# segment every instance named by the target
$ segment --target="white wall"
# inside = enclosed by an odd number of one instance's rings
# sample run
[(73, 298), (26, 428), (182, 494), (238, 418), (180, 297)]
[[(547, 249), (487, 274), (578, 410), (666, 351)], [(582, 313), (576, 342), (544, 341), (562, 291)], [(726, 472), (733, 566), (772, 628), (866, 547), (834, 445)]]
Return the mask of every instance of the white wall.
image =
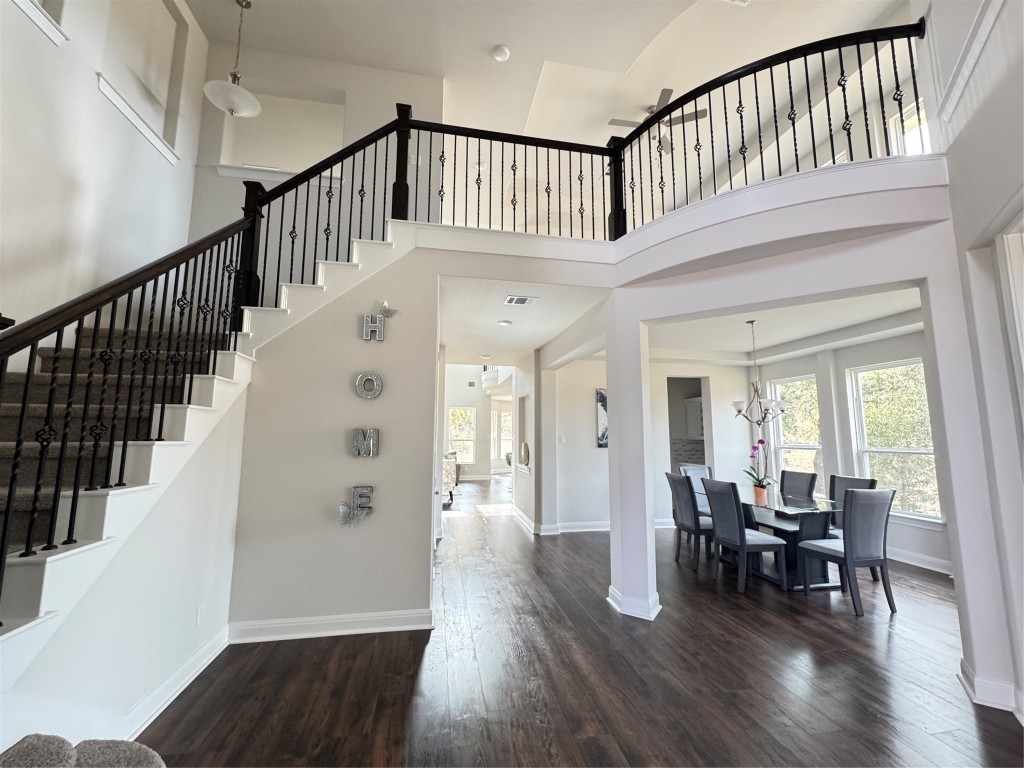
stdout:
[(560, 531), (585, 530), (607, 530), (609, 522), (608, 474), (608, 448), (597, 448), (596, 431), (596, 389), (606, 387), (605, 363), (601, 361), (579, 360), (557, 370), (555, 374), (556, 386), (556, 423), (554, 427), (557, 434), (557, 521)]
[[(162, 60), (149, 72), (137, 61), (140, 39), (125, 40), (121, 30), (128, 10), (138, 16), (144, 7), (158, 28), (171, 22), (164, 4), (93, 2), (65, 2), (61, 24), (69, 39), (58, 47), (12, 2), (0, 3), (0, 150), (0, 231), (0, 312), (22, 321), (179, 248), (187, 241), (208, 43), (183, 0), (171, 4), (185, 24), (179, 99), (167, 83), (166, 28), (159, 34)], [(179, 159), (173, 166), (98, 89), (97, 72), (103, 72), (138, 110), (154, 122), (155, 133), (168, 136)], [(165, 90), (149, 99), (141, 97), (155, 83)], [(168, 125), (161, 124), (160, 101), (167, 102)], [(138, 32), (147, 38), (154, 28)]]
[[(18, 683), (12, 694), (4, 693), (3, 738), (33, 732), (58, 733), (73, 742), (88, 738), (132, 738), (227, 642), (227, 629), (246, 400), (244, 394), (227, 412), (168, 489), (67, 618)], [(202, 606), (202, 619), (197, 622), (197, 609)]]
[[(894, 363), (925, 356), (925, 334), (918, 332), (883, 340), (858, 344), (762, 365), (761, 374), (763, 382), (806, 375), (817, 377), (823, 461), (826, 476), (820, 481), (822, 490), (828, 489), (828, 474), (858, 475), (853, 454), (854, 428), (850, 406), (851, 399), (846, 373), (849, 369), (885, 363)], [(946, 527), (943, 521), (897, 514), (890, 517), (888, 545), (889, 556), (895, 559), (948, 574), (952, 573), (952, 559)], [(835, 429), (826, 428), (831, 422)]]
[[(513, 476), (512, 480), (513, 504), (530, 523), (537, 525), (536, 481), (535, 472), (539, 462), (539, 455), (535, 429), (535, 366), (534, 355), (530, 354), (517, 363), (513, 372), (513, 396), (512, 405), (514, 424)], [(530, 452), (530, 463), (527, 467), (520, 464), (520, 446), (524, 441), (528, 444)]]
[[(293, 120), (290, 125), (303, 136), (312, 131), (320, 156), (309, 162), (307, 155), (268, 153), (264, 155), (248, 153), (245, 163), (280, 167), (283, 172), (301, 170), (395, 119), (395, 103), (412, 104), (414, 118), (440, 122), (442, 106), (442, 78), (426, 76), (246, 48), (242, 64), (242, 85), (258, 93), (303, 102), (301, 116), (310, 116), (315, 111), (321, 120), (331, 122), (314, 130)], [(239, 179), (220, 176), (217, 171), (218, 164), (230, 164), (239, 160), (230, 145), (234, 128), (224, 126), (231, 119), (207, 102), (203, 108), (202, 133), (193, 204), (192, 238), (197, 238), (239, 218), (245, 192)], [(211, 46), (207, 70), (208, 79), (225, 79), (232, 65), (234, 50), (232, 46)], [(323, 142), (333, 129), (337, 113), (331, 106), (343, 106), (343, 124), (338, 126), (336, 146), (326, 152)], [(271, 99), (268, 103), (276, 120), (288, 123), (288, 116), (280, 114), (280, 104)], [(268, 190), (279, 183), (254, 170), (250, 177), (263, 181)], [(307, 162), (299, 168), (286, 168), (278, 163)]]
[[(445, 366), (445, 409), (442, 415), (442, 423), (444, 431), (444, 445), (447, 449), (449, 435), (447, 414), (450, 407), (470, 407), (476, 409), (476, 432), (474, 464), (461, 464), (460, 479), (484, 479), (490, 477), (491, 402), (490, 397), (486, 395), (480, 381), (482, 366), (450, 364)], [(476, 383), (475, 387), (468, 387), (470, 380)]]
[[(261, 639), (294, 633), (327, 634), (351, 630), (353, 615), (373, 614), (357, 626), (366, 632), (395, 620), (404, 628), (430, 626), (430, 589), (437, 340), (437, 278), (424, 276), (424, 267), (407, 258), (375, 274), (360, 286), (361, 302), (343, 296), (260, 348), (249, 395), (231, 612), (232, 638)], [(373, 485), (373, 514), (354, 527), (338, 523), (338, 504), (351, 501), (351, 488), (357, 485)], [(388, 321), (385, 342), (362, 340), (362, 313), (387, 298), (400, 312)], [(380, 449), (378, 457), (353, 457), (351, 430), (357, 428), (380, 429)], [(383, 394), (371, 401), (355, 394), (354, 378), (363, 371), (375, 371), (383, 377)]]

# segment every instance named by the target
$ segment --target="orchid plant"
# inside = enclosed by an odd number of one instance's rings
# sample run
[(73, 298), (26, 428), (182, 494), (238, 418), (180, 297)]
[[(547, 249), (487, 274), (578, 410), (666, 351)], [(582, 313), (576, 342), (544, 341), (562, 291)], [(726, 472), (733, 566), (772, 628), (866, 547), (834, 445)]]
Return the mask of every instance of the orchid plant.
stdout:
[(765, 488), (777, 481), (768, 474), (768, 453), (766, 439), (760, 438), (752, 445), (749, 458), (754, 462), (744, 473), (752, 480), (754, 487)]

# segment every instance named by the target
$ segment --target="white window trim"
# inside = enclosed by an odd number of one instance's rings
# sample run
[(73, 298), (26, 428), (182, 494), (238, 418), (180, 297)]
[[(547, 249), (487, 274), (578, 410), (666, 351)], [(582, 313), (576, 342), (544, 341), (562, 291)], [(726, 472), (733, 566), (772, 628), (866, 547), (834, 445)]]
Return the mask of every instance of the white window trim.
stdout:
[(35, 0), (13, 0), (14, 4), (25, 13), (28, 17), (46, 36), (54, 45), (59, 46), (70, 38), (57, 22)]
[[(847, 369), (847, 385), (850, 396), (850, 403), (852, 419), (851, 432), (854, 441), (853, 454), (857, 476), (868, 477), (868, 470), (865, 466), (864, 459), (865, 454), (874, 453), (914, 455), (929, 455), (934, 457), (934, 443), (931, 450), (895, 448), (866, 448), (865, 423), (863, 413), (857, 374), (860, 373), (912, 365), (923, 364), (923, 359), (919, 357), (873, 364)], [(902, 519), (903, 522), (922, 521), (944, 526), (946, 522), (941, 510), (940, 501), (940, 516), (936, 517), (911, 510), (893, 509), (890, 515)]]
[[(782, 459), (782, 451), (787, 449), (796, 450), (823, 451), (820, 439), (820, 423), (819, 427), (819, 440), (818, 444), (802, 443), (783, 443), (781, 437), (781, 419), (786, 417), (782, 415), (770, 423), (772, 457), (776, 479), (781, 483)], [(768, 390), (772, 398), (779, 399), (778, 385), (803, 381), (813, 381), (817, 385), (817, 378), (815, 374), (811, 374), (775, 379), (768, 382)], [(824, 487), (825, 479), (819, 477), (819, 483)], [(820, 420), (820, 401), (818, 404)], [(816, 496), (823, 495), (816, 492)]]

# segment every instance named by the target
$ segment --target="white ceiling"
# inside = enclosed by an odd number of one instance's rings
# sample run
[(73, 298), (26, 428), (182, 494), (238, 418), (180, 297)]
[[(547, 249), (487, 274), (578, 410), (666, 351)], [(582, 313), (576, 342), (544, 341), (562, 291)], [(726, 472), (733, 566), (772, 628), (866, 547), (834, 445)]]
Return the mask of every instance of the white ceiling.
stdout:
[(909, 311), (920, 307), (920, 295), (918, 289), (914, 288), (862, 296), (726, 316), (699, 319), (685, 322), (651, 325), (649, 332), (649, 344), (651, 348), (711, 351), (721, 353), (747, 353), (751, 351), (751, 335), (746, 320), (758, 320), (756, 328), (758, 349), (763, 349)]
[[(440, 289), (441, 343), (446, 346), (446, 363), (470, 364), (511, 365), (545, 344), (608, 295), (607, 289), (588, 288), (451, 277), (442, 278)], [(531, 306), (504, 306), (505, 297), (510, 294), (537, 297), (537, 302)], [(514, 322), (510, 327), (500, 327), (496, 323), (504, 318)], [(491, 358), (485, 361), (479, 357), (483, 354), (491, 354)]]
[[(444, 77), (444, 122), (502, 131), (603, 144), (615, 130), (606, 125), (610, 117), (638, 119), (664, 86), (675, 89), (676, 95), (727, 71), (788, 47), (828, 36), (911, 19), (887, 17), (906, 4), (896, 0), (848, 0), (841, 2), (798, 0), (752, 0), (745, 8), (720, 0), (255, 0), (245, 19), (243, 47)], [(186, 0), (210, 41), (234, 46), (238, 11), (234, 0)], [(511, 60), (499, 65), (488, 52), (499, 43), (511, 47)]]

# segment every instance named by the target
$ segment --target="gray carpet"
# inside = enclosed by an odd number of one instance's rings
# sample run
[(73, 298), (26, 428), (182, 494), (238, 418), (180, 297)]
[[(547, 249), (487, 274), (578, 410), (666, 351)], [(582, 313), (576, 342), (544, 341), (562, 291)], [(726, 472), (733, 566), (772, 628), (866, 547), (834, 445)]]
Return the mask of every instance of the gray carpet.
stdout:
[(132, 741), (110, 740), (86, 740), (73, 747), (66, 739), (55, 735), (33, 734), (25, 737), (0, 755), (0, 768), (164, 768), (165, 764), (158, 754), (147, 746)]

